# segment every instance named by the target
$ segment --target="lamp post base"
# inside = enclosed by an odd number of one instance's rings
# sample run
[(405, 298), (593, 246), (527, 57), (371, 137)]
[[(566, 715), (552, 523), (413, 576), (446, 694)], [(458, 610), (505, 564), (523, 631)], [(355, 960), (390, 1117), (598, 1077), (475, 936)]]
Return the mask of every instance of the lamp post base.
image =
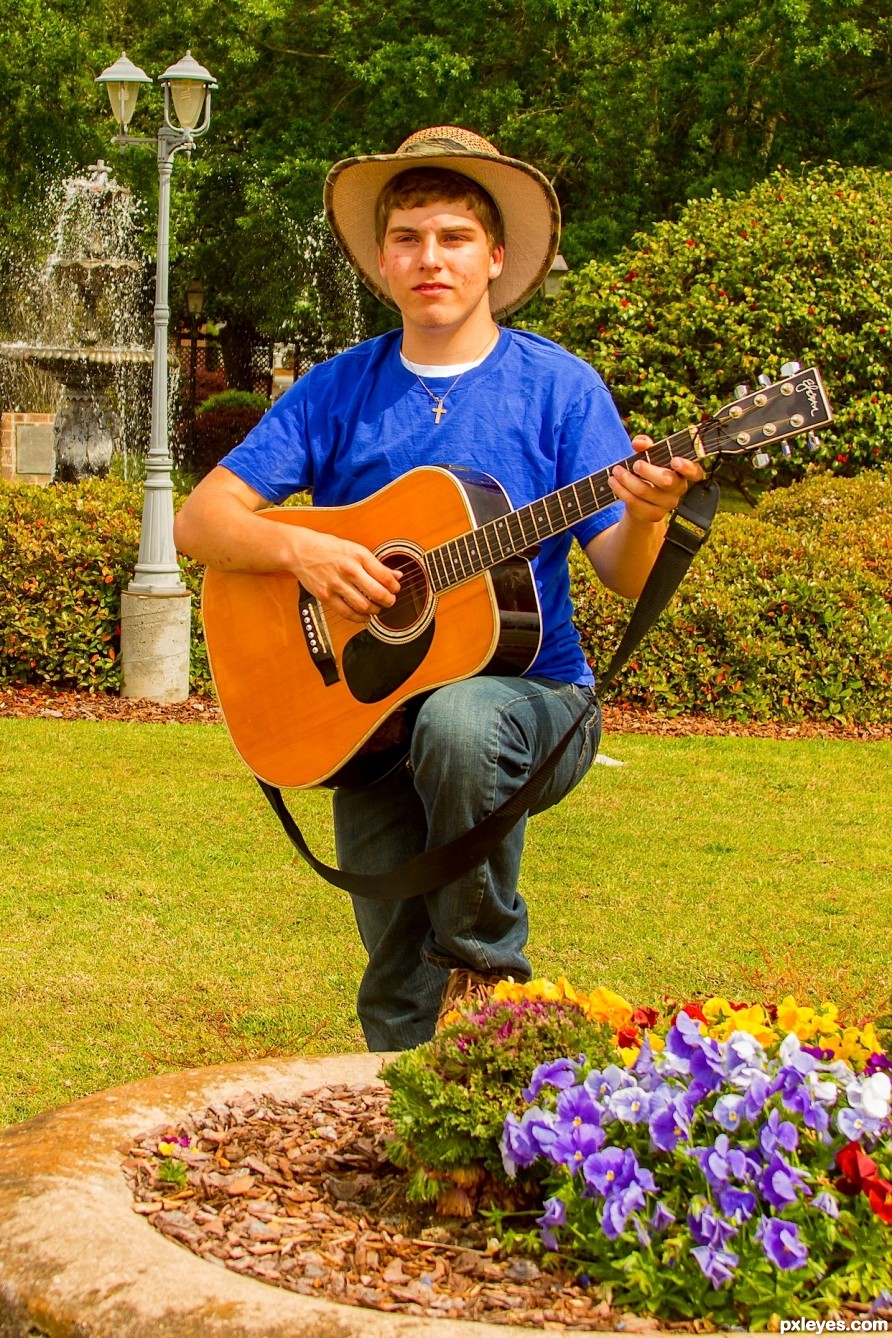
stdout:
[(121, 646), (123, 681), (121, 695), (128, 698), (141, 698), (161, 703), (185, 701), (189, 694), (189, 660), (191, 613), (191, 592), (178, 590), (169, 594), (135, 594), (124, 591), (121, 596)]

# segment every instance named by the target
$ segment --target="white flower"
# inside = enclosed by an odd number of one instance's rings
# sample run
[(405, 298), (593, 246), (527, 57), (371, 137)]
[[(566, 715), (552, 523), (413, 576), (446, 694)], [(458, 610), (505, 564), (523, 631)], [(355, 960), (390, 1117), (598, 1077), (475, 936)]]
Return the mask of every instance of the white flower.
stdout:
[(889, 1116), (892, 1105), (892, 1081), (887, 1073), (878, 1072), (865, 1080), (861, 1092), (861, 1100), (862, 1108), (866, 1114), (876, 1119), (884, 1119)]

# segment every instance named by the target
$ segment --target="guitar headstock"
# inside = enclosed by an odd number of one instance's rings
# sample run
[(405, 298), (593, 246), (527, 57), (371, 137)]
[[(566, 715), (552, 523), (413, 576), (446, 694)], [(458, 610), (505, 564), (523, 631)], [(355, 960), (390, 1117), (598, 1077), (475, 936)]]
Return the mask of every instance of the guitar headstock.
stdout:
[(764, 450), (772, 441), (783, 442), (792, 437), (809, 433), (832, 422), (833, 415), (819, 371), (814, 367), (802, 370), (794, 363), (782, 367), (783, 378), (773, 384), (764, 376), (755, 392), (741, 394), (739, 398), (724, 406), (698, 430), (699, 443), (704, 455), (737, 455)]

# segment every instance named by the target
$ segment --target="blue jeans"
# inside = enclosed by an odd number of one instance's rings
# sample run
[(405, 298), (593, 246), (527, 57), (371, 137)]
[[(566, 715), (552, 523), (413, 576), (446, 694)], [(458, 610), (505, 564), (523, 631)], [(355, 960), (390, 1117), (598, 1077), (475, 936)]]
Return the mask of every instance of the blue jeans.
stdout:
[[(334, 818), (338, 862), (343, 869), (373, 873), (387, 872), (428, 848), (437, 847), (469, 830), (519, 787), (587, 706), (585, 718), (535, 809), (540, 812), (561, 800), (585, 775), (597, 752), (601, 726), (600, 709), (592, 689), (545, 678), (477, 677), (438, 689), (423, 703), (414, 729), (409, 764), (371, 787), (334, 791)], [(533, 973), (524, 952), (528, 936), (527, 908), (517, 889), (527, 817), (522, 818), (481, 867), (426, 896), (389, 903), (354, 896), (354, 913), (369, 960), (358, 995), (358, 1013), (370, 1051), (410, 1049), (432, 1037), (443, 987), (450, 967), (463, 966), (527, 981)]]

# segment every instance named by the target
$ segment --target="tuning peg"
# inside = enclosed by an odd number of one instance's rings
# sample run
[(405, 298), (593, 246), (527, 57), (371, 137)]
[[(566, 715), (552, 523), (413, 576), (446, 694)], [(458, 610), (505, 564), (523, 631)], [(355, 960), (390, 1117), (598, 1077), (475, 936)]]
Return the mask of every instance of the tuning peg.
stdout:
[(759, 385), (764, 388), (770, 387), (772, 384), (772, 379), (767, 373), (761, 373), (757, 379)]
[(785, 459), (789, 460), (793, 454), (793, 449), (788, 441), (785, 440), (781, 442), (781, 452)]
[(806, 438), (806, 442), (809, 452), (814, 453), (821, 446), (821, 439), (813, 432), (809, 432)]
[(748, 395), (750, 387), (745, 383), (739, 383), (734, 388), (734, 394), (736, 399), (741, 399)]
[(771, 458), (767, 453), (759, 451), (752, 458), (754, 467), (758, 469), (765, 468), (771, 463)]
[(791, 361), (783, 364), (780, 369), (781, 376), (786, 377), (792, 376), (801, 371), (801, 364), (797, 361)]

